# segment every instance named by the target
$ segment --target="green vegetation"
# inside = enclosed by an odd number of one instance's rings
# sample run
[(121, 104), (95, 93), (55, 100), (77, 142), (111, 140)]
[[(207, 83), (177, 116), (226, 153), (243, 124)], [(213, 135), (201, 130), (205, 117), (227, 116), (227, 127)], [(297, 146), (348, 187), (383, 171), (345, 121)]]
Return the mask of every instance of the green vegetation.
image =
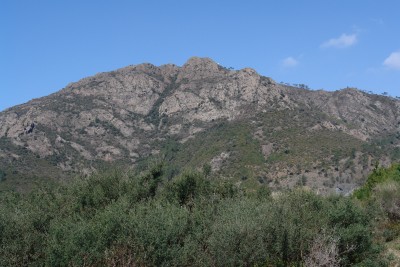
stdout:
[[(254, 110), (247, 113), (257, 115), (232, 121), (220, 120), (208, 122), (194, 121), (190, 123), (173, 117), (158, 114), (159, 101), (145, 121), (157, 124), (159, 129), (154, 132), (137, 129), (134, 135), (140, 143), (137, 149), (126, 145), (127, 140), (113, 124), (94, 116), (86, 127), (77, 128), (61, 124), (62, 129), (59, 136), (67, 141), (58, 146), (56, 131), (43, 124), (37, 124), (34, 131), (43, 132), (53, 147), (49, 151), (53, 153), (43, 157), (31, 151), (26, 142), (39, 136), (21, 136), (22, 143), (18, 144), (5, 137), (0, 138), (0, 148), (8, 156), (0, 157), (0, 168), (5, 174), (0, 181), (0, 191), (7, 189), (25, 190), (30, 188), (36, 179), (71, 178), (81, 170), (98, 169), (109, 163), (103, 160), (107, 152), (101, 153), (97, 150), (98, 141), (118, 149), (121, 153), (113, 155), (113, 164), (117, 164), (121, 167), (130, 168), (133, 161), (140, 165), (156, 157), (164, 159), (168, 164), (163, 174), (170, 179), (184, 169), (193, 169), (200, 170), (207, 164), (211, 166), (210, 173), (218, 179), (229, 179), (255, 191), (260, 184), (274, 184), (278, 189), (295, 183), (282, 181), (286, 178), (298, 180), (305, 174), (306, 186), (313, 188), (320, 186), (312, 177), (319, 176), (324, 177), (323, 186), (332, 187), (337, 183), (355, 183), (360, 184), (365, 180), (361, 178), (374, 166), (370, 163), (382, 159), (400, 160), (399, 133), (391, 133), (366, 141), (358, 139), (341, 130), (317, 127), (325, 122), (334, 126), (345, 126), (349, 129), (357, 128), (346, 121), (331, 117), (322, 112), (307, 106), (300, 106), (295, 110), (278, 110), (274, 108), (261, 112)], [(70, 142), (78, 143), (97, 159), (89, 160), (72, 146)], [(69, 99), (66, 103), (59, 101), (50, 101), (52, 105), (59, 105), (68, 110), (74, 109), (73, 101)], [(138, 121), (141, 117), (132, 113), (124, 117), (114, 114), (121, 120)], [(181, 125), (181, 133), (169, 134), (167, 126)], [(81, 105), (96, 105), (84, 96), (79, 98)], [(197, 128), (203, 130), (195, 134), (194, 138), (184, 139), (190, 131)], [(178, 84), (171, 84), (164, 92), (174, 89)], [(71, 118), (78, 118), (81, 114), (70, 113)], [(353, 172), (347, 175), (346, 170)]]
[(260, 123), (263, 127), (264, 138), (269, 142), (275, 144), (276, 148), (267, 160), (267, 164), (274, 164), (280, 162), (291, 165), (300, 165), (303, 169), (310, 168), (309, 164), (324, 160), (333, 166), (337, 165), (339, 160), (352, 156), (355, 152), (361, 150), (363, 142), (341, 131), (333, 131), (326, 129), (321, 129), (317, 131), (309, 130), (324, 121), (329, 121), (335, 124), (339, 125), (336, 119), (329, 117), (325, 114), (316, 112), (307, 108), (300, 108), (300, 111), (274, 111), (268, 112), (259, 117)]
[(387, 243), (388, 251), (394, 259), (396, 261), (400, 262), (400, 164), (393, 164), (390, 168), (385, 168), (376, 166), (374, 171), (368, 178), (365, 184), (353, 193), (354, 198), (359, 200), (366, 205), (372, 203), (378, 207), (382, 214), (379, 223), (376, 227), (376, 233), (380, 232), (381, 239)]
[(28, 190), (37, 182), (41, 181), (51, 183), (56, 179), (54, 177), (65, 178), (66, 174), (56, 167), (50, 162), (47, 159), (39, 157), (25, 147), (17, 146), (5, 137), (0, 137), (0, 147), (5, 151), (11, 154), (19, 155), (22, 157), (0, 157), (0, 193), (9, 189), (23, 191)]
[(0, 196), (0, 262), (1, 266), (162, 266), (301, 266), (305, 264), (314, 266), (386, 266), (387, 260), (383, 253), (379, 237), (373, 234), (379, 212), (373, 205), (360, 203), (351, 198), (335, 196), (325, 197), (299, 189), (272, 196), (267, 187), (262, 186), (256, 191), (243, 191), (228, 180), (215, 179), (208, 171), (209, 167), (203, 167), (206, 173), (194, 171), (182, 171), (168, 179), (164, 178), (166, 167), (158, 163), (138, 174), (114, 170), (97, 174), (87, 178), (77, 179), (66, 185), (50, 186), (40, 186), (25, 194), (2, 192)]
[(182, 157), (190, 151), (196, 151), (195, 157), (190, 158), (187, 166), (192, 167), (196, 166), (197, 162), (209, 161), (213, 157), (217, 156), (222, 152), (230, 153), (230, 163), (238, 169), (248, 166), (260, 164), (264, 162), (259, 143), (252, 135), (251, 126), (245, 122), (232, 124), (228, 123), (221, 123), (207, 132), (199, 134), (196, 139), (188, 141), (191, 143), (186, 144), (182, 151), (182, 155), (177, 155)]
[(385, 168), (376, 166), (372, 174), (368, 178), (365, 184), (360, 188), (354, 192), (354, 196), (359, 199), (364, 200), (372, 197), (372, 195), (376, 196), (376, 190), (380, 187), (384, 186), (388, 184), (393, 184), (393, 187), (396, 183), (400, 185), (400, 164), (394, 164), (389, 168)]
[[(220, 163), (220, 172), (214, 171), (213, 175), (217, 178), (222, 178), (219, 176), (230, 179), (234, 182), (245, 180), (244, 186), (255, 188), (250, 184), (256, 182), (256, 169), (266, 162), (261, 151), (261, 146), (258, 140), (252, 134), (253, 127), (249, 122), (242, 121), (234, 123), (224, 122), (218, 123), (206, 131), (198, 133), (194, 139), (190, 139), (183, 144), (171, 138), (164, 141), (160, 144), (162, 157), (168, 164), (166, 171), (166, 175), (170, 178), (174, 175), (178, 174), (179, 170), (190, 169), (196, 169), (200, 170), (206, 167), (206, 173), (211, 173), (211, 168), (210, 163), (213, 158), (220, 157), (222, 152), (226, 158), (222, 157)], [(152, 159), (148, 159), (143, 162), (147, 162)]]

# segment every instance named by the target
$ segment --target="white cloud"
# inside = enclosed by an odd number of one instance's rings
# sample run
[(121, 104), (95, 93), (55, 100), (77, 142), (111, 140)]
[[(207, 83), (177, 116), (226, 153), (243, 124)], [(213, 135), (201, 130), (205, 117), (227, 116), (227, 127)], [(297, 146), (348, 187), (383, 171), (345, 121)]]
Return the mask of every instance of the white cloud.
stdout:
[(299, 63), (299, 61), (292, 57), (288, 57), (283, 60), (282, 61), (282, 66), (286, 68), (296, 67)]
[(355, 34), (349, 34), (351, 35), (346, 34), (342, 34), (341, 36), (337, 38), (333, 38), (325, 42), (320, 46), (323, 48), (327, 48), (331, 47), (338, 48), (344, 48), (349, 47), (357, 43), (357, 35)]
[(400, 52), (393, 52), (384, 60), (383, 65), (389, 68), (394, 69), (400, 70)]

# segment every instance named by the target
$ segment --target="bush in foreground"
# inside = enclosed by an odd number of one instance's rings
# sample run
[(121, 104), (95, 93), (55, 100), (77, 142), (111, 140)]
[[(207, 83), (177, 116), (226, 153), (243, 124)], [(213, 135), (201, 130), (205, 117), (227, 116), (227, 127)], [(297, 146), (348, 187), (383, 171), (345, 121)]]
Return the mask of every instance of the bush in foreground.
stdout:
[(245, 193), (229, 182), (217, 180), (194, 171), (186, 172), (171, 179), (163, 179), (163, 167), (159, 164), (138, 175), (116, 171), (95, 175), (86, 179), (77, 180), (70, 184), (56, 188), (38, 188), (26, 195), (2, 193), (0, 205), (0, 266), (33, 266), (37, 265), (60, 266), (97, 266), (101, 265), (124, 266), (131, 265), (162, 266), (292, 266), (296, 265), (325, 266), (377, 266), (386, 264), (383, 257), (378, 257), (380, 251), (371, 234), (373, 223), (370, 211), (360, 206), (350, 198), (318, 196), (311, 192), (299, 190), (289, 191), (273, 198), (263, 186), (258, 192)]

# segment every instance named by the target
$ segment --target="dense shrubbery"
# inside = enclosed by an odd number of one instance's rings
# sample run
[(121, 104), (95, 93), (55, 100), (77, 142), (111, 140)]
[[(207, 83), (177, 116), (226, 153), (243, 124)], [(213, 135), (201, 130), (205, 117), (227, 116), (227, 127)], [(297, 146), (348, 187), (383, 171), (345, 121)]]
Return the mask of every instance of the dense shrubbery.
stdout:
[(367, 182), (360, 188), (354, 192), (354, 196), (358, 199), (365, 201), (372, 201), (378, 204), (392, 222), (400, 223), (400, 164), (394, 164), (388, 168), (376, 168), (373, 172), (368, 178)]
[(355, 191), (354, 195), (359, 199), (363, 200), (371, 197), (376, 187), (381, 185), (385, 183), (389, 183), (394, 182), (400, 184), (400, 164), (393, 164), (390, 168), (385, 168), (376, 166), (374, 170), (368, 178), (366, 182), (362, 187)]
[[(355, 191), (353, 195), (355, 199), (361, 200), (363, 204), (370, 203), (376, 205), (382, 214), (379, 223), (374, 231), (380, 234), (380, 238), (387, 242), (389, 249), (400, 252), (400, 164), (394, 164), (388, 168), (376, 167), (362, 187)], [(400, 261), (400, 255), (398, 252), (395, 260)]]
[(231, 183), (207, 177), (197, 172), (183, 172), (180, 176), (162, 180), (162, 166), (158, 164), (139, 175), (115, 171), (97, 175), (57, 188), (40, 187), (25, 195), (13, 193), (2, 193), (0, 208), (0, 266), (33, 266), (37, 265), (60, 266), (92, 266), (96, 265), (131, 266), (139, 265), (159, 266), (290, 266), (306, 264), (310, 266), (348, 266), (353, 265), (376, 266), (385, 264), (383, 257), (377, 257), (380, 251), (371, 234), (373, 223), (370, 209), (359, 206), (350, 198), (336, 197), (324, 197), (302, 190), (295, 190), (272, 197), (266, 187), (261, 187), (258, 192), (243, 192)]

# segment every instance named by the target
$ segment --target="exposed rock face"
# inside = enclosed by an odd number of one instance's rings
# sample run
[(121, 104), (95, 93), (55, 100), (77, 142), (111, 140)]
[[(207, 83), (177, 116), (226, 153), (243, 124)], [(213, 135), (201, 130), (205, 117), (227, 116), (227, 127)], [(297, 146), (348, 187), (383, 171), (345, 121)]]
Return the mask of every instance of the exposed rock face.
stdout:
[[(347, 89), (335, 92), (313, 91), (295, 88), (275, 83), (271, 78), (260, 76), (255, 70), (248, 68), (236, 71), (227, 69), (207, 58), (193, 57), (181, 67), (170, 64), (158, 67), (148, 64), (127, 67), (106, 73), (102, 73), (70, 84), (59, 92), (9, 109), (0, 113), (1, 169), (11, 169), (11, 165), (18, 166), (28, 158), (35, 158), (49, 162), (57, 169), (87, 172), (94, 169), (93, 164), (100, 165), (104, 162), (116, 162), (126, 164), (134, 164), (137, 160), (158, 152), (164, 140), (172, 137), (184, 143), (223, 121), (236, 121), (243, 120), (261, 124), (257, 118), (278, 112), (292, 112), (294, 122), (301, 112), (306, 111), (315, 114), (322, 114), (323, 119), (298, 125), (308, 133), (315, 134), (324, 131), (344, 134), (367, 144), (382, 137), (395, 136), (400, 132), (400, 101), (386, 97), (368, 94), (354, 89)], [(267, 161), (283, 148), (265, 139), (268, 125), (262, 125), (253, 129), (259, 133), (260, 151)], [(222, 149), (210, 159), (215, 171), (223, 167), (219, 162), (231, 160), (233, 154)], [(269, 171), (270, 178), (274, 175), (296, 172), (293, 167), (277, 167), (276, 171)], [(274, 125), (274, 132), (286, 131), (291, 119), (286, 118), (280, 125)], [(369, 167), (363, 172), (354, 172), (349, 178), (361, 176), (371, 168)], [(376, 160), (390, 159), (389, 155), (374, 156)], [(398, 140), (392, 140), (391, 148), (399, 146)]]

